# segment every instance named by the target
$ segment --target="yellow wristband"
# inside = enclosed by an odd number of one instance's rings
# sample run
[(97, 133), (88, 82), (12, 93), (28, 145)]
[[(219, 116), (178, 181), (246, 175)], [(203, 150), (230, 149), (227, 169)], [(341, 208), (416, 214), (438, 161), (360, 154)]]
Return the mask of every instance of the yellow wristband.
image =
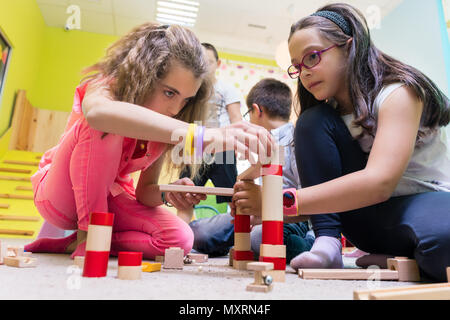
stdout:
[(188, 130), (186, 135), (185, 148), (185, 155), (192, 156), (190, 155), (194, 154), (194, 147), (193, 143), (194, 141), (194, 137), (196, 126), (196, 124), (189, 124)]

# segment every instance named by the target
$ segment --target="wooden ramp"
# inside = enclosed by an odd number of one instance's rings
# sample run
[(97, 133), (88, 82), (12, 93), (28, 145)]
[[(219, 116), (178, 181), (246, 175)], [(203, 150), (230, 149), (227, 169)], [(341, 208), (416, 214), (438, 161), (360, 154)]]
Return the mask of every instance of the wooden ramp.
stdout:
[[(27, 238), (32, 239), (36, 237), (44, 220), (38, 212), (34, 205), (33, 196), (30, 179), (31, 175), (35, 173), (38, 167), (33, 164), (42, 154), (28, 151), (8, 150), (0, 160), (0, 168), (5, 168), (11, 170), (0, 171), (0, 238)], [(30, 173), (21, 173), (25, 170)], [(11, 172), (18, 168), (17, 172)]]

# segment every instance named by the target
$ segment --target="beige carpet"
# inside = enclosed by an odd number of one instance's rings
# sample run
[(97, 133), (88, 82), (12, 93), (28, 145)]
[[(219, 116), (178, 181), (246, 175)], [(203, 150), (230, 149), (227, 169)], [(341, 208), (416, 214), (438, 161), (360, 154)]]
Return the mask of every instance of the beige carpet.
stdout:
[[(268, 293), (258, 293), (246, 291), (246, 286), (253, 281), (253, 274), (249, 271), (238, 271), (228, 266), (228, 257), (210, 258), (208, 262), (202, 263), (201, 267), (186, 265), (183, 270), (163, 270), (159, 272), (143, 273), (141, 280), (126, 281), (117, 279), (117, 257), (110, 257), (108, 275), (104, 278), (87, 278), (81, 277), (79, 269), (73, 266), (69, 255), (63, 254), (33, 254), (38, 260), (39, 265), (35, 268), (17, 268), (0, 265), (0, 299), (51, 299), (74, 300), (83, 299), (92, 300), (115, 299), (188, 300), (334, 300), (353, 300), (353, 290), (364, 290), (376, 288), (411, 285), (412, 283), (389, 281), (351, 281), (329, 280), (306, 280), (300, 279), (293, 269), (287, 266), (285, 283), (275, 283), (272, 291)], [(0, 239), (4, 242), (13, 245), (24, 245), (30, 240), (14, 239)], [(355, 268), (354, 259), (344, 258), (346, 268)]]

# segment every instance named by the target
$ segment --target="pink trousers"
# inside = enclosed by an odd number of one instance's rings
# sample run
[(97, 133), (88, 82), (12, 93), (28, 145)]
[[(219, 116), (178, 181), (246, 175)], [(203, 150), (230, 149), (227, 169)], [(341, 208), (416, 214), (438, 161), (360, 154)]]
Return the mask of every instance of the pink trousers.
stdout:
[(193, 241), (193, 233), (188, 225), (174, 214), (162, 207), (148, 207), (138, 202), (132, 194), (125, 191), (114, 197), (109, 191), (123, 165), (122, 158), (124, 137), (110, 134), (101, 139), (103, 133), (89, 127), (85, 121), (80, 121), (75, 124), (65, 135), (54, 155), (51, 166), (37, 187), (35, 197), (35, 205), (40, 213), (47, 222), (61, 229), (68, 230), (80, 229), (86, 231), (89, 223), (89, 214), (94, 211), (115, 213), (111, 249), (111, 254), (116, 255), (120, 251), (142, 251), (145, 258), (152, 259), (157, 255), (163, 255), (166, 248), (173, 247), (180, 247), (187, 253), (192, 249)]

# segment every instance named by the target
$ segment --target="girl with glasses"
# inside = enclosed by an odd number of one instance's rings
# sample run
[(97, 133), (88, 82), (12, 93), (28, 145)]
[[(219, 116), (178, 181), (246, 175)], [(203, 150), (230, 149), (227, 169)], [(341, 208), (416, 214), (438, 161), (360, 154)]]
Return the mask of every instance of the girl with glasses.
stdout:
[[(323, 7), (313, 14), (293, 24), (288, 39), (292, 65), (288, 70), (290, 76), (298, 79), (298, 101), (301, 108), (295, 131), (295, 153), (302, 189), (295, 191), (298, 218), (310, 215), (316, 239), (312, 249), (295, 257), (290, 264), (293, 268), (343, 268), (340, 238), (342, 234), (358, 248), (384, 260), (369, 262), (386, 264), (386, 256), (404, 256), (416, 259), (422, 275), (435, 281), (446, 281), (445, 269), (450, 263), (450, 151), (445, 129), (450, 120), (449, 100), (429, 78), (418, 70), (395, 59), (376, 48), (372, 42), (367, 24), (361, 12), (348, 4), (332, 4)], [(363, 256), (359, 261), (368, 260), (370, 256)]]

